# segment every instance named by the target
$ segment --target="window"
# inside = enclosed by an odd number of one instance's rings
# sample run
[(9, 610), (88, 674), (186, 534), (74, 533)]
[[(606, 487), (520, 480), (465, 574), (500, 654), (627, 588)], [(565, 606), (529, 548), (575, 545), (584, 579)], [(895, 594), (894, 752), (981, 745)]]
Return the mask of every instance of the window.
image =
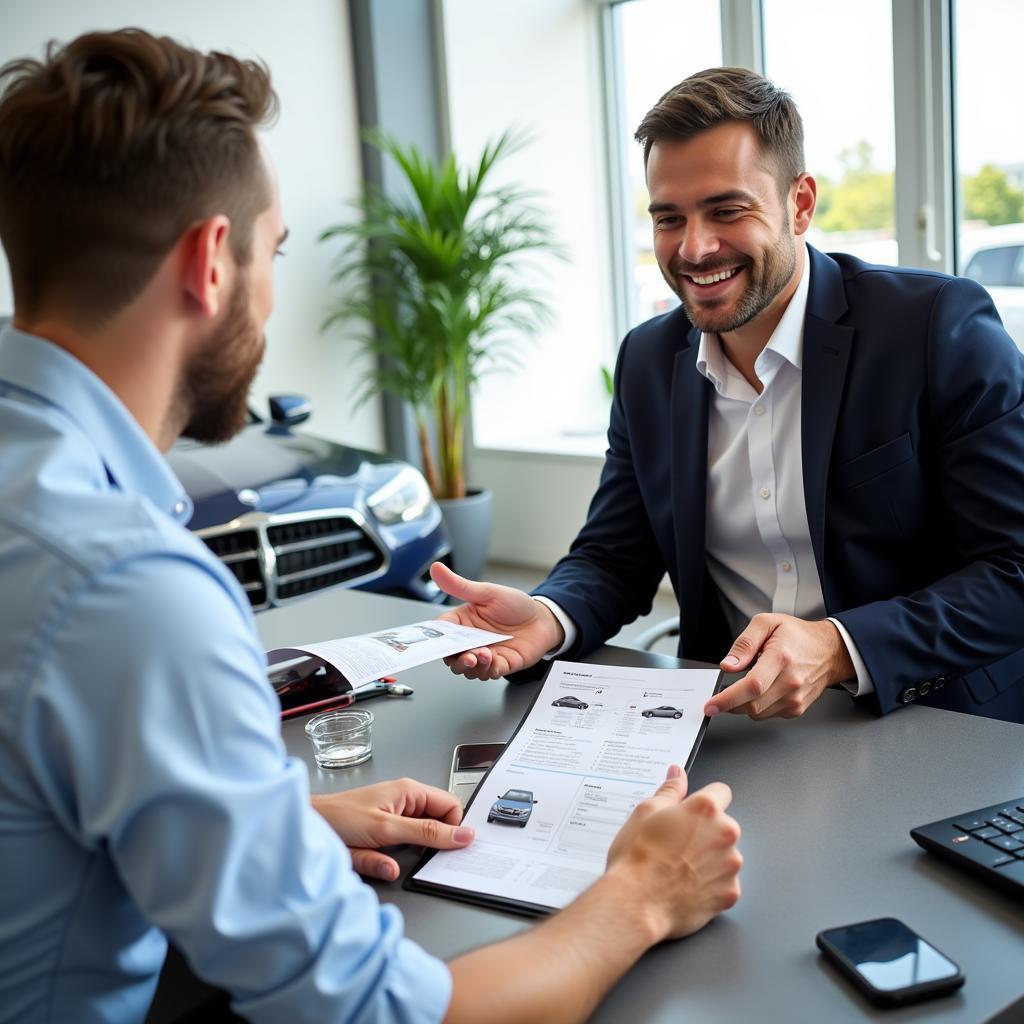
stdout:
[(691, 0), (683, 5), (676, 0), (627, 0), (614, 6), (611, 12), (612, 54), (617, 64), (619, 91), (612, 104), (613, 114), (610, 126), (611, 146), (621, 160), (623, 188), (619, 198), (622, 208), (622, 249), (617, 267), (627, 282), (623, 300), (628, 327), (674, 307), (679, 302), (662, 277), (654, 256), (642, 151), (632, 136), (645, 114), (667, 90), (695, 72), (722, 63), (720, 0)]
[(806, 167), (818, 183), (818, 204), (808, 241), (821, 250), (847, 252), (873, 263), (896, 264), (899, 258), (895, 227), (895, 130), (891, 0), (862, 0), (854, 6), (846, 0), (818, 0), (811, 10), (803, 0), (763, 0), (765, 74), (793, 96), (804, 120)]
[(956, 5), (953, 35), (955, 56), (954, 83), (958, 217), (958, 265), (962, 273), (988, 288), (1001, 318), (1017, 345), (1024, 351), (1024, 133), (1011, 98), (1020, 94), (1020, 41), (1024, 36), (1024, 6), (1017, 0), (962, 0)]

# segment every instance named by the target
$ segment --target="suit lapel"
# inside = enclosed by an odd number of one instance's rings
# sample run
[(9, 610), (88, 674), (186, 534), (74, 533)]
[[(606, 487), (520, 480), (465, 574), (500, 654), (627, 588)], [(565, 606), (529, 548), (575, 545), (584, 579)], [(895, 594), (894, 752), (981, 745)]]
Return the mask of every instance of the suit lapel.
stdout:
[(684, 648), (692, 649), (699, 624), (705, 565), (705, 523), (707, 480), (707, 439), (710, 384), (696, 369), (700, 333), (692, 327), (687, 336), (688, 345), (677, 353), (674, 361), (671, 397), (671, 496), (677, 557)]
[(841, 271), (833, 260), (808, 246), (807, 250), (811, 260), (811, 280), (804, 326), (801, 402), (802, 463), (806, 510), (811, 541), (827, 611), (834, 608), (833, 590), (824, 563), (824, 542), (826, 493), (830, 461), (854, 329), (837, 323), (847, 308)]

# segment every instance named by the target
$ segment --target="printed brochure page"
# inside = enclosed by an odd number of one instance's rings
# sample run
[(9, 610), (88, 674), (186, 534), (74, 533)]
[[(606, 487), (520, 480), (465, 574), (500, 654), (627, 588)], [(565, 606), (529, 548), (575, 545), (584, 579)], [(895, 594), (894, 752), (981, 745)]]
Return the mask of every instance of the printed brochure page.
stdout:
[(554, 909), (564, 907), (603, 873), (608, 846), (635, 806), (661, 785), (669, 763), (688, 764), (704, 730), (703, 706), (714, 692), (719, 675), (716, 669), (647, 669), (555, 662), (530, 712), (474, 795), (463, 820), (476, 830), (476, 840), (467, 848), (436, 853), (413, 874), (415, 882)]
[(376, 631), (372, 633), (293, 647), (277, 648), (268, 653), (268, 666), (273, 667), (311, 656), (338, 670), (353, 687), (467, 650), (506, 640), (511, 636), (464, 626), (444, 620), (435, 619)]

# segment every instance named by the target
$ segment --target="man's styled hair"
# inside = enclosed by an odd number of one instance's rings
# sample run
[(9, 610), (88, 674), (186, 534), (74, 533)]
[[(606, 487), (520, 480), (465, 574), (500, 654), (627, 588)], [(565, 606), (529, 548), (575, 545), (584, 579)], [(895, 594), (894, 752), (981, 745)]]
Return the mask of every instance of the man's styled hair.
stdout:
[(138, 29), (84, 34), (66, 45), (48, 44), (43, 62), (21, 58), (0, 68), (0, 238), (10, 263), (16, 310), (30, 318), (51, 307), (98, 323), (124, 307), (142, 291), (172, 247), (190, 226), (221, 212), (230, 219), (229, 245), (239, 265), (250, 262), (254, 219), (271, 201), (270, 185), (254, 132), (274, 115), (277, 103), (266, 66), (221, 53), (205, 54)]
[(642, 120), (633, 137), (643, 145), (645, 166), (654, 142), (685, 141), (702, 132), (727, 122), (749, 122), (755, 128), (763, 153), (772, 162), (782, 195), (805, 169), (802, 121), (792, 97), (764, 77), (746, 69), (733, 67), (718, 67), (696, 73), (666, 92)]

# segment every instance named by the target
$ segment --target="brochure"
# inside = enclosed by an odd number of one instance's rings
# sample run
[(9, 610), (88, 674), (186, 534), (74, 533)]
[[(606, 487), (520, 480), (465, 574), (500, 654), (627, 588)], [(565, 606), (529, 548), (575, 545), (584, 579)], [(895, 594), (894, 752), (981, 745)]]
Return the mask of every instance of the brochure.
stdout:
[(603, 873), (609, 845), (636, 805), (662, 784), (669, 763), (691, 766), (708, 723), (702, 708), (716, 690), (720, 675), (717, 669), (650, 669), (554, 662), (531, 708), (467, 806), (463, 821), (477, 831), (470, 847), (449, 851), (430, 851), (406, 880), (406, 888), (532, 915), (545, 914), (567, 905)]
[(306, 674), (305, 669), (286, 668), (298, 662), (309, 663), (309, 658), (335, 671), (352, 687), (471, 649), (507, 640), (511, 636), (464, 626), (443, 620), (435, 619), (339, 639), (292, 647), (277, 648), (268, 652), (267, 658), (272, 680), (286, 682), (289, 671), (299, 680)]

